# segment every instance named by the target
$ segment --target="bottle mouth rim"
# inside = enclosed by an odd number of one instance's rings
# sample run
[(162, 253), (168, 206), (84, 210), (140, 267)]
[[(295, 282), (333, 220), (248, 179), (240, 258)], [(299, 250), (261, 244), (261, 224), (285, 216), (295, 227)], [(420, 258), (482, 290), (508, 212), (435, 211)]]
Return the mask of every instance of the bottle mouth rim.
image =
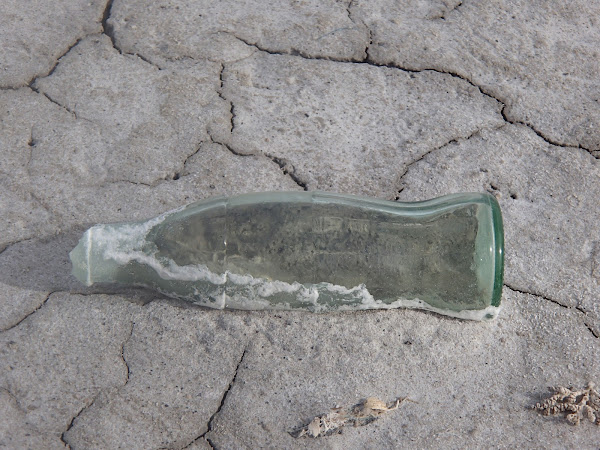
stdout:
[(500, 306), (503, 285), (504, 265), (504, 233), (502, 213), (498, 201), (492, 195), (486, 194), (487, 195), (492, 212), (492, 221), (494, 241), (494, 255), (495, 259), (494, 282), (491, 306)]

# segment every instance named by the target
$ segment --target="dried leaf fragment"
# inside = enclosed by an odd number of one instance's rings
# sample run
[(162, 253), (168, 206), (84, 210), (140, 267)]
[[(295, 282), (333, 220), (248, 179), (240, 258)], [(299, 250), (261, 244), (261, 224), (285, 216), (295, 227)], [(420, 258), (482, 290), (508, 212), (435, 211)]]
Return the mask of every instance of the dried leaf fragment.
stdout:
[(387, 404), (381, 400), (375, 397), (370, 397), (350, 408), (333, 408), (329, 413), (316, 417), (306, 426), (291, 433), (294, 437), (310, 436), (308, 437), (318, 437), (330, 435), (341, 431), (342, 427), (349, 424), (356, 426), (364, 426), (376, 420), (382, 415), (387, 412), (397, 409), (406, 398), (398, 398), (392, 402)]
[(596, 389), (594, 384), (590, 382), (587, 388), (578, 390), (571, 389), (560, 386), (555, 388), (549, 388), (553, 395), (541, 402), (536, 404), (533, 408), (539, 411), (545, 416), (563, 413), (566, 420), (573, 425), (579, 425), (581, 421), (586, 419), (600, 426), (600, 394)]

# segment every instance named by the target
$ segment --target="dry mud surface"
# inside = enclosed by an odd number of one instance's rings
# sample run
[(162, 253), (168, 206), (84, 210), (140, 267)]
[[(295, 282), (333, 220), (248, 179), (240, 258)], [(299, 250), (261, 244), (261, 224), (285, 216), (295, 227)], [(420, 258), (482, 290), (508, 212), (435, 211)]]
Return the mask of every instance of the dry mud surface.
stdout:
[[(575, 1), (308, 1), (61, 0), (33, 3), (4, 0), (0, 8), (0, 448), (440, 448), (489, 447), (598, 448), (600, 428), (588, 422), (575, 427), (558, 417), (544, 417), (529, 408), (545, 396), (547, 386), (583, 387), (600, 378), (600, 8), (597, 2)], [(68, 253), (84, 230), (93, 223), (142, 220), (198, 199), (253, 191), (320, 189), (404, 201), (421, 200), (457, 191), (491, 192), (499, 199), (505, 219), (506, 269), (501, 315), (492, 323), (467, 322), (424, 312), (403, 310), (317, 315), (308, 313), (218, 311), (201, 309), (142, 290), (84, 289), (70, 275)], [(337, 405), (352, 405), (367, 397), (411, 399), (376, 422), (317, 439), (292, 437), (289, 433)]]

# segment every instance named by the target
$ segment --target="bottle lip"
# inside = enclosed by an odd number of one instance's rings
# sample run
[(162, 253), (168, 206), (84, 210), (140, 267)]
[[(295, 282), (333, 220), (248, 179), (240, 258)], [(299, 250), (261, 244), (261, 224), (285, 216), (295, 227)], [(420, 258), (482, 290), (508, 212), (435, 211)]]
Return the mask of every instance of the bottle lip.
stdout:
[(504, 233), (502, 213), (498, 201), (492, 195), (486, 194), (487, 195), (492, 212), (492, 219), (494, 238), (494, 247), (495, 265), (494, 282), (491, 306), (500, 306), (503, 285), (504, 265)]

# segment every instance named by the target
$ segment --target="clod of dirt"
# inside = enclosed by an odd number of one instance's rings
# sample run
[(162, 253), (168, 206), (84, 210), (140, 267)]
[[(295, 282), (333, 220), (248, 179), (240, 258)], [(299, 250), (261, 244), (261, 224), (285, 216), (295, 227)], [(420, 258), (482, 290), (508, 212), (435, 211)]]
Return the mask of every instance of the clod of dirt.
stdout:
[(568, 422), (574, 425), (579, 425), (582, 419), (586, 419), (600, 426), (600, 394), (595, 388), (594, 384), (590, 382), (586, 389), (577, 390), (566, 388), (561, 386), (549, 389), (555, 393), (541, 403), (538, 403), (532, 408), (539, 411), (545, 416), (563, 414)]

